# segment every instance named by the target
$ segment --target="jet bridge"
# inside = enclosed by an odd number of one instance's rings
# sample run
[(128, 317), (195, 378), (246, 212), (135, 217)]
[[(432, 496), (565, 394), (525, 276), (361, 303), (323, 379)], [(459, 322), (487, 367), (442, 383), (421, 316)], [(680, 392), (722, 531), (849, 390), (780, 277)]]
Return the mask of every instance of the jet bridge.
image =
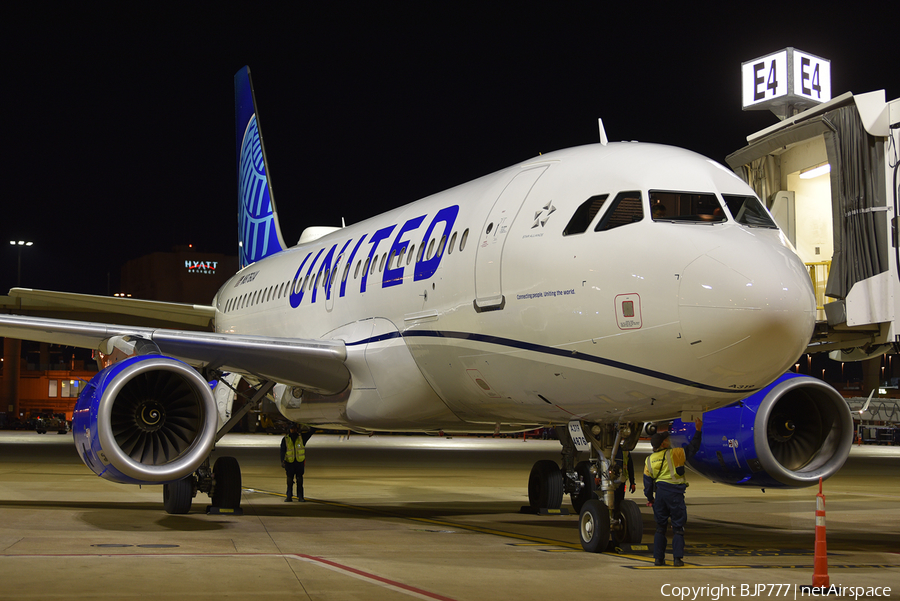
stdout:
[(748, 137), (748, 145), (726, 157), (730, 167), (757, 191), (807, 266), (816, 292), (818, 309), (817, 326), (807, 352), (837, 351), (831, 357), (845, 361), (872, 358), (899, 347), (900, 337), (900, 245), (898, 241), (898, 212), (900, 148), (900, 98), (886, 102), (884, 90), (858, 95), (847, 93), (793, 116)]

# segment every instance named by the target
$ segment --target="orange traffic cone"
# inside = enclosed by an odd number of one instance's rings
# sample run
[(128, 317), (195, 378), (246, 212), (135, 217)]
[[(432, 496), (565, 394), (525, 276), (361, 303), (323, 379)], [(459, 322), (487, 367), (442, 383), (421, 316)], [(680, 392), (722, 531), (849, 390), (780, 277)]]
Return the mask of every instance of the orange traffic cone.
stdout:
[(827, 571), (826, 525), (825, 524), (825, 497), (822, 491), (822, 480), (820, 477), (819, 482), (819, 492), (817, 496), (815, 535), (814, 570), (812, 581), (812, 587), (829, 587), (829, 579)]

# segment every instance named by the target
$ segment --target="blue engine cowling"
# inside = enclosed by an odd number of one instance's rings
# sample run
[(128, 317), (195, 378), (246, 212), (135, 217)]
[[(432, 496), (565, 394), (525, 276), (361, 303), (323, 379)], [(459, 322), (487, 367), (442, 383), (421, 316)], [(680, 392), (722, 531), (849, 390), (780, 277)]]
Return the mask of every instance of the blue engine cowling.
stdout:
[[(788, 373), (770, 385), (737, 404), (707, 412), (703, 416), (701, 449), (687, 462), (691, 468), (715, 482), (764, 488), (804, 487), (813, 485), (837, 472), (843, 465), (851, 449), (854, 427), (849, 408), (844, 398), (828, 384), (815, 378)], [(673, 446), (686, 445), (694, 434), (696, 425), (675, 420), (670, 428)]]
[(85, 464), (101, 477), (120, 483), (141, 484), (161, 484), (175, 482), (192, 473), (209, 455), (214, 445), (218, 424), (216, 404), (209, 385), (196, 370), (179, 360), (159, 355), (140, 355), (123, 360), (108, 367), (92, 378), (79, 397), (74, 410), (72, 427), (77, 450)]

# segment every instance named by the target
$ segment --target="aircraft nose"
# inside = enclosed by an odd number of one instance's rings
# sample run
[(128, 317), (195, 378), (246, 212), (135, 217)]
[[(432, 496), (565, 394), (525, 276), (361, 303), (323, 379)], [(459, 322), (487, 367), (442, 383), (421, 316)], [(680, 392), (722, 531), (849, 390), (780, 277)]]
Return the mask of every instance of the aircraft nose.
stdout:
[(764, 240), (754, 240), (738, 254), (720, 247), (702, 255), (688, 265), (681, 276), (679, 290), (679, 312), (684, 343), (705, 370), (706, 381), (728, 387), (756, 387), (766, 385), (787, 370), (805, 350), (810, 340), (815, 321), (815, 299), (810, 278), (804, 266), (791, 250)]

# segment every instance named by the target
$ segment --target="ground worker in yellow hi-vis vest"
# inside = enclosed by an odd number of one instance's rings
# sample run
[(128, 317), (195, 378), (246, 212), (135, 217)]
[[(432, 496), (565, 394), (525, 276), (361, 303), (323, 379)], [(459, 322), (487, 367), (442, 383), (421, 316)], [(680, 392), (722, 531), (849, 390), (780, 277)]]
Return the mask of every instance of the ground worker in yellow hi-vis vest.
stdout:
[(673, 566), (683, 566), (684, 546), (684, 528), (687, 518), (684, 494), (687, 487), (685, 476), (685, 461), (698, 451), (701, 441), (702, 419), (695, 420), (696, 431), (687, 448), (672, 448), (668, 432), (659, 432), (651, 437), (653, 452), (645, 461), (644, 474), (644, 494), (653, 507), (655, 520), (657, 525), (654, 540), (655, 566), (665, 566), (665, 553), (667, 545), (666, 530), (670, 518), (673, 531)]
[(281, 463), (286, 472), (287, 488), (285, 502), (292, 502), (294, 478), (297, 482), (297, 493), (298, 501), (304, 502), (303, 476), (305, 471), (305, 444), (312, 435), (312, 429), (301, 435), (297, 424), (292, 424), (289, 433), (282, 439), (280, 451)]

